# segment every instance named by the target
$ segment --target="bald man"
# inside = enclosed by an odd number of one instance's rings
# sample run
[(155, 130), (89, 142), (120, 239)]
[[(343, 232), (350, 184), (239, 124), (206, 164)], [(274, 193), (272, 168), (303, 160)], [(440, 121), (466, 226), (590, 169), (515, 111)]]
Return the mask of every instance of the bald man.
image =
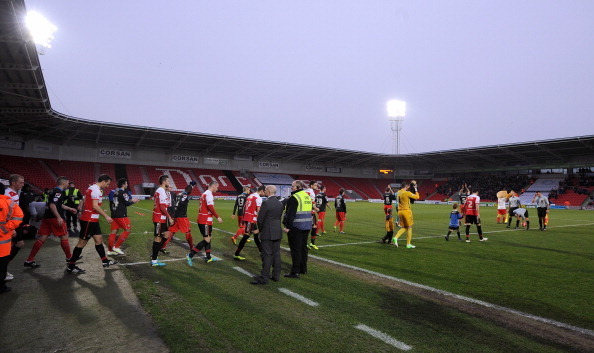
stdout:
[[(260, 232), (262, 267), (261, 275), (255, 278), (251, 283), (256, 285), (261, 284), (267, 284), (269, 280), (278, 281), (280, 277), (281, 268), (280, 245), (283, 231), (281, 225), (281, 218), (284, 208), (282, 203), (276, 196), (276, 187), (273, 185), (267, 185), (265, 191), (265, 196), (268, 198), (263, 202), (257, 218), (258, 228)], [(273, 269), (272, 277), (270, 274), (271, 265)]]

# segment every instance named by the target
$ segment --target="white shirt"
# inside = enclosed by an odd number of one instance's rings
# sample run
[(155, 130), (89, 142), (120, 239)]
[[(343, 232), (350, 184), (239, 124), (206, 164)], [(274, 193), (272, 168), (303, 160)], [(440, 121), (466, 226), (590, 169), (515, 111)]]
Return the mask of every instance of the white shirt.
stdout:
[(498, 198), (498, 209), (506, 209), (506, 198), (504, 197), (500, 197), (502, 198)]
[(17, 191), (15, 191), (9, 187), (7, 189), (6, 187), (5, 194), (6, 196), (10, 196), (13, 202), (15, 202), (18, 206), (19, 202), (19, 198), (21, 190)]

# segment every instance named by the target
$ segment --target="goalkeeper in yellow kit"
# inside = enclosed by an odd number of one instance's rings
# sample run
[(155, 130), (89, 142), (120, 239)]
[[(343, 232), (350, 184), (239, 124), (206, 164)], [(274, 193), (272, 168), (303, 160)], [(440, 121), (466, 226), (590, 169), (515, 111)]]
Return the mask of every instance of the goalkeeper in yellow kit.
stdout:
[(407, 232), (407, 243), (406, 248), (410, 249), (416, 247), (411, 244), (412, 236), (413, 216), (411, 208), (411, 200), (419, 200), (419, 195), (417, 188), (416, 181), (412, 180), (410, 184), (406, 182), (402, 183), (402, 189), (398, 191), (398, 216), (401, 223), (402, 227), (396, 234), (393, 239), (393, 244), (398, 248), (397, 239), (405, 232)]

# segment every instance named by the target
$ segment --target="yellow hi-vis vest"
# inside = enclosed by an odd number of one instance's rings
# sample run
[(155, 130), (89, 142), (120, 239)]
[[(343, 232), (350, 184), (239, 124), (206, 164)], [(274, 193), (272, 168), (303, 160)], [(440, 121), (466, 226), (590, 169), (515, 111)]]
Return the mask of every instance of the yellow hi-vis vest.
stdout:
[(300, 230), (311, 230), (313, 225), (312, 208), (312, 200), (308, 193), (302, 190), (291, 195), (298, 201), (298, 205), (295, 217), (293, 221), (293, 226)]
[[(67, 188), (64, 193), (66, 198), (70, 196), (74, 195), (76, 197), (79, 193), (79, 189), (76, 188), (72, 191), (72, 195), (70, 193), (70, 188)], [(80, 202), (80, 201), (77, 197), (74, 201), (74, 202), (77, 206)]]

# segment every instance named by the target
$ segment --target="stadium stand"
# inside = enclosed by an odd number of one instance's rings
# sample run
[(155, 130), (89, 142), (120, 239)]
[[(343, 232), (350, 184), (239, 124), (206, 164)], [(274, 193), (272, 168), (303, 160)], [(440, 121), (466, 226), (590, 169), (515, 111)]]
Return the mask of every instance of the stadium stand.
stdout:
[(141, 185), (145, 182), (149, 181), (145, 181), (143, 177), (139, 166), (137, 165), (128, 165), (130, 164), (126, 165), (126, 170), (127, 176), (129, 183), (130, 186), (134, 186)]
[(20, 174), (25, 178), (25, 182), (30, 184), (40, 192), (47, 188), (53, 188), (55, 185), (55, 179), (45, 167), (40, 160), (36, 159), (17, 157), (3, 155), (0, 161), (0, 167), (2, 171), (2, 178), (8, 178), (10, 174)]
[(376, 199), (381, 198), (382, 194), (378, 192), (370, 181), (370, 179), (352, 178), (343, 177), (338, 181), (349, 186), (356, 192), (364, 199)]
[[(333, 197), (339, 194), (339, 188), (349, 189), (349, 188), (338, 183), (334, 178), (330, 177), (323, 176), (303, 175), (299, 175), (294, 178), (300, 180), (315, 180), (327, 187), (326, 193), (328, 197)], [(345, 192), (346, 198), (353, 198), (347, 193)]]
[(219, 192), (214, 194), (219, 196), (226, 195), (237, 195), (239, 192), (233, 185), (229, 179), (221, 170), (207, 169), (192, 169), (192, 170), (198, 179), (197, 182), (199, 183), (206, 189), (211, 181), (215, 180), (219, 182)]
[(233, 174), (238, 182), (243, 186), (250, 186), (255, 187), (261, 185), (257, 180), (258, 179), (245, 176), (241, 176), (241, 173), (238, 171), (233, 171)]
[[(64, 161), (52, 160), (43, 160), (57, 176), (65, 176), (74, 181), (79, 187), (83, 188), (95, 182), (97, 177), (95, 170), (95, 164), (90, 162), (70, 161), (62, 160)], [(113, 174), (111, 174), (111, 175), (113, 179)]]

